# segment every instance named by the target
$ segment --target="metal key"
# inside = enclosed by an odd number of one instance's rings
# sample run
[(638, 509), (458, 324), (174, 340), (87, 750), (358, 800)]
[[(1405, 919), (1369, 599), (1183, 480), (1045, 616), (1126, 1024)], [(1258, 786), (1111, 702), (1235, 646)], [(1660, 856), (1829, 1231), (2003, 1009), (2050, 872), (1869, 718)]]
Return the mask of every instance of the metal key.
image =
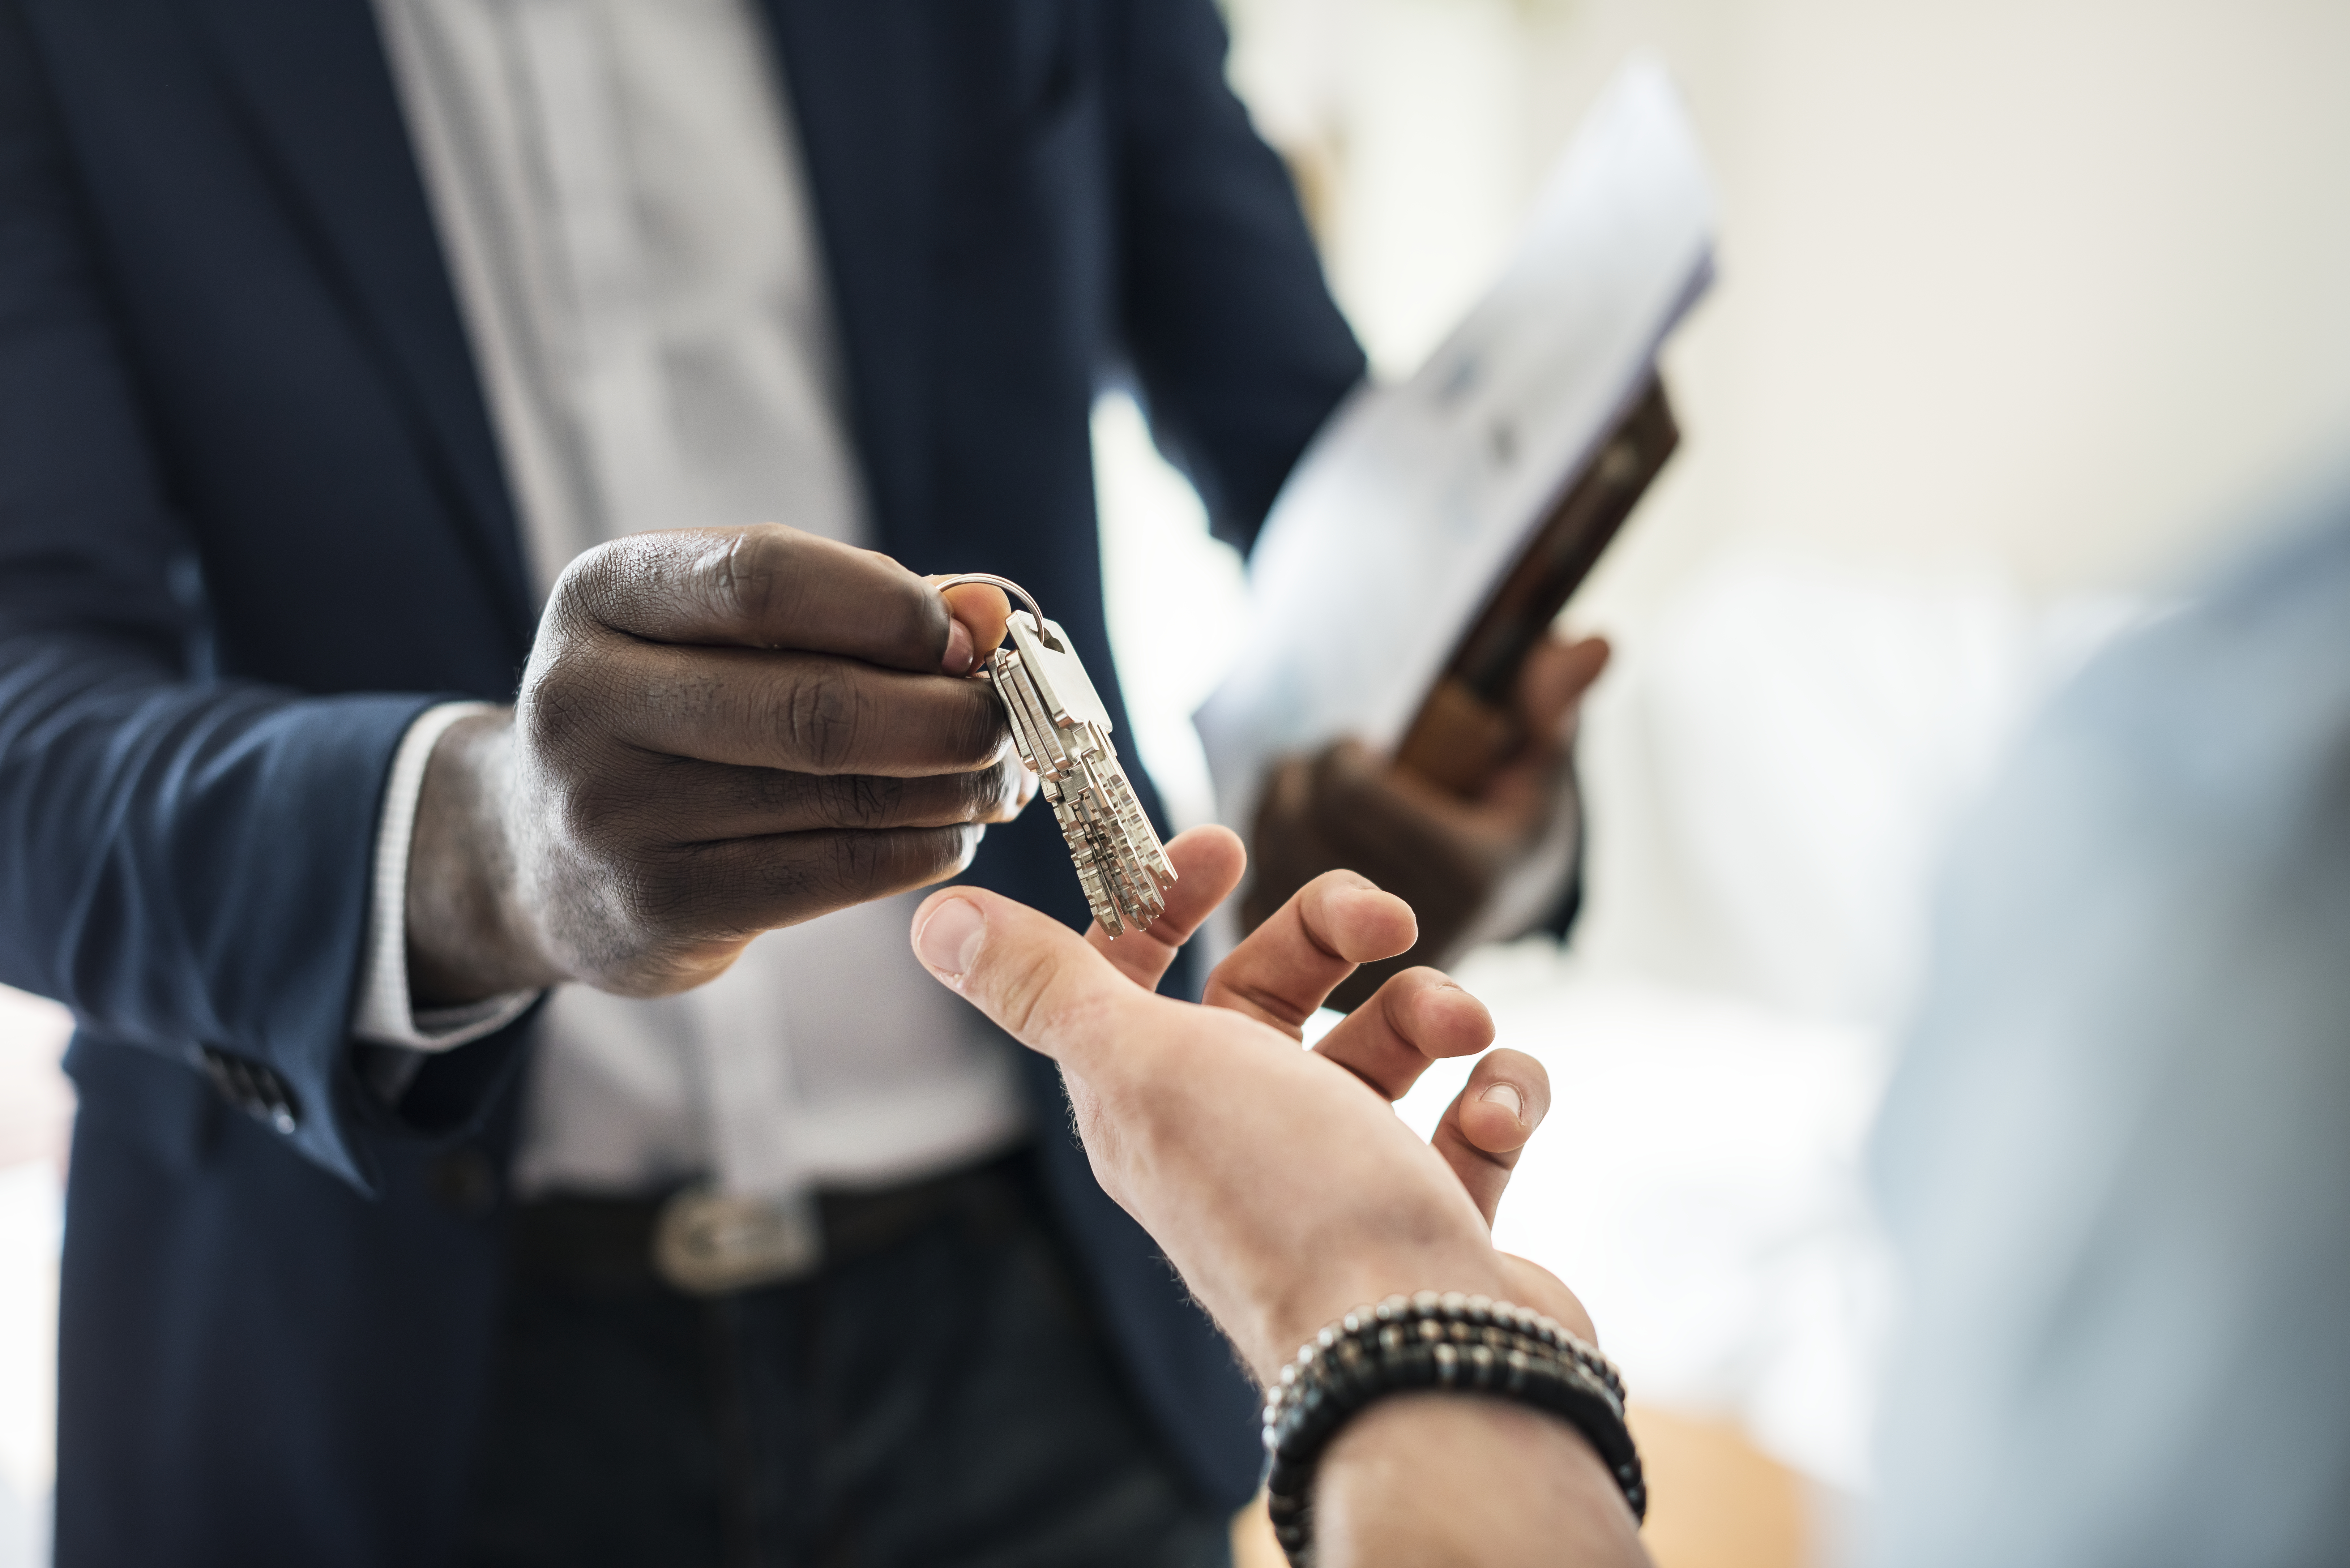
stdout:
[(978, 582), (999, 587), (1028, 607), (1011, 615), (1004, 642), (986, 663), (989, 678), (1007, 716), (1021, 761), (1040, 777), (1042, 792), (1062, 830), (1093, 915), (1111, 938), (1149, 927), (1165, 910), (1165, 893), (1178, 876), (1132, 790), (1111, 741), (1109, 715), (1062, 628), (1044, 617), (1033, 597), (1008, 579), (983, 574), (966, 574), (941, 579), (939, 587)]

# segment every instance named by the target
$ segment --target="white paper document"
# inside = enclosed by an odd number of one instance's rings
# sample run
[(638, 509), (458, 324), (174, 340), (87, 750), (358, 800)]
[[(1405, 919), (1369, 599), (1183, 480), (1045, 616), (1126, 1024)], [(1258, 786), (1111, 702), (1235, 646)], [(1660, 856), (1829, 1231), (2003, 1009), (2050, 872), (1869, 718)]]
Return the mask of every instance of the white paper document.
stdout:
[(1333, 415), (1280, 492), (1251, 560), (1251, 618), (1233, 671), (1195, 715), (1225, 822), (1246, 832), (1271, 759), (1352, 734), (1382, 750), (1397, 744), (1463, 632), (1579, 467), (1646, 387), (1659, 346), (1711, 281), (1715, 202), (1692, 130), (1661, 67), (1638, 59), (1621, 70), (1555, 167), (1516, 253), (1498, 280), (1413, 377), (1400, 386), (1363, 388)]

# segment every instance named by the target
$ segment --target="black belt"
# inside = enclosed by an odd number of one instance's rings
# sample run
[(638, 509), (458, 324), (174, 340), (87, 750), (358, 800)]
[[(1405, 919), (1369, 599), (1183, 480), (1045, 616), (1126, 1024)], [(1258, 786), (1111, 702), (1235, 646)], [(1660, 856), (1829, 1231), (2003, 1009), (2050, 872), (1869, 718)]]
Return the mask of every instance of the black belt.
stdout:
[[(657, 1196), (622, 1198), (551, 1197), (515, 1206), (507, 1241), (509, 1266), (521, 1279), (594, 1293), (631, 1293), (650, 1290), (705, 1295), (807, 1279), (889, 1249), (941, 1222), (959, 1220), (993, 1226), (1034, 1210), (1036, 1200), (1029, 1155), (1023, 1149), (959, 1171), (875, 1191), (818, 1190), (806, 1205), (769, 1208), (775, 1229), (763, 1236), (756, 1210), (733, 1199), (713, 1199), (706, 1188), (685, 1187)], [(679, 1258), (681, 1228), (714, 1213), (744, 1231), (739, 1264), (727, 1262), (726, 1232), (705, 1231), (703, 1241), (719, 1235), (703, 1267)]]

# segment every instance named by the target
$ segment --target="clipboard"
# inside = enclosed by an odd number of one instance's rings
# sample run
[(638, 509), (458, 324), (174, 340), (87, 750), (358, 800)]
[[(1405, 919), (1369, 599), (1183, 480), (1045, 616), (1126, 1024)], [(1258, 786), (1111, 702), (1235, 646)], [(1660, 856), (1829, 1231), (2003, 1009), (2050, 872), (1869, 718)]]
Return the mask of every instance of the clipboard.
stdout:
[(1396, 748), (1395, 762), (1458, 795), (1471, 797), (1527, 740), (1513, 704), (1522, 667), (1678, 447), (1680, 434), (1660, 379), (1652, 379), (1636, 404), (1612, 429), (1593, 458), (1568, 482), (1529, 543), (1460, 640)]
[(1231, 672), (1194, 715), (1224, 823), (1248, 835), (1257, 822), (1260, 792), (1277, 762), (1351, 736), (1451, 789), (1469, 790), (1512, 745), (1509, 696), (1523, 656), (1623, 523), (1679, 440), (1656, 367), (1660, 346), (1711, 282), (1716, 202), (1693, 130), (1661, 66), (1638, 57), (1619, 71), (1555, 167), (1511, 261), (1420, 369), (1403, 383), (1360, 387), (1328, 420), (1284, 483), (1252, 556), (1250, 613)]

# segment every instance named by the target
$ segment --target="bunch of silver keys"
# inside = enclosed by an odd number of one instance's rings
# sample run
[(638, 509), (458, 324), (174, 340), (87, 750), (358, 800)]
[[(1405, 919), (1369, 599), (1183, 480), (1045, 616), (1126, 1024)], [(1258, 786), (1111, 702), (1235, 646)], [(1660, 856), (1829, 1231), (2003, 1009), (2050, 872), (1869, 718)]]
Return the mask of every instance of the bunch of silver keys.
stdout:
[(986, 663), (987, 673), (1008, 720), (1021, 761), (1041, 780), (1041, 791), (1060, 826), (1093, 916), (1111, 938), (1151, 926), (1166, 910), (1165, 892), (1179, 878), (1135, 794), (1110, 739), (1110, 717), (1062, 628), (1044, 617), (1033, 597), (1008, 579), (983, 574), (964, 574), (940, 580), (941, 588), (962, 583), (986, 583), (1003, 589), (1027, 607), (1010, 615), (1005, 640)]

